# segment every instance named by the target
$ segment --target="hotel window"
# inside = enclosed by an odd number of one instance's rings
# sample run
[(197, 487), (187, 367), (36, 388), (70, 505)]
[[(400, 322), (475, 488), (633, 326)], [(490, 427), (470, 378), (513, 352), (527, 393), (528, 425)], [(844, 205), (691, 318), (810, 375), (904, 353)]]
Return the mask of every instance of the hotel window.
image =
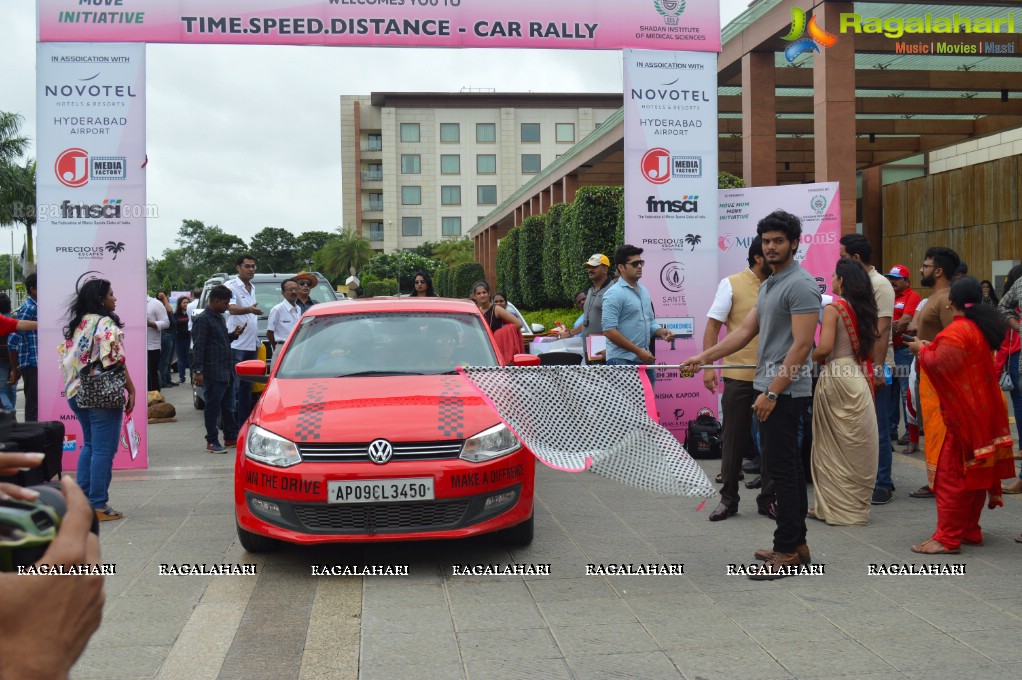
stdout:
[(453, 143), (460, 142), (460, 125), (457, 123), (440, 123), (440, 143)]
[(481, 143), (492, 143), (496, 141), (495, 123), (476, 123), (476, 142)]
[(421, 170), (421, 166), (420, 155), (416, 154), (401, 154), (401, 174), (420, 174)]
[(457, 216), (453, 217), (442, 217), (442, 236), (460, 236), (462, 232), (462, 218)]
[(460, 155), (455, 154), (451, 155), (440, 155), (441, 174), (460, 174)]
[(400, 138), (401, 142), (415, 143), (420, 141), (420, 125), (417, 123), (400, 123)]
[(540, 172), (542, 167), (540, 154), (522, 154), (521, 159), (521, 172), (524, 174), (536, 174)]
[(496, 174), (496, 155), (492, 154), (481, 154), (477, 156), (477, 166), (476, 170), (478, 174)]
[(401, 198), (402, 205), (421, 205), (421, 186), (401, 186)]
[(461, 186), (441, 186), (441, 205), (461, 205)]
[(421, 236), (422, 232), (422, 217), (402, 217), (402, 236)]
[(384, 233), (383, 222), (369, 222), (369, 240), (372, 242), (379, 242), (384, 240)]
[(383, 193), (371, 193), (367, 195), (369, 200), (367, 209), (370, 211), (383, 211)]
[(540, 142), (540, 124), (536, 123), (521, 123), (521, 143), (536, 143)]
[(555, 127), (556, 142), (561, 143), (574, 143), (575, 139), (575, 125), (572, 123), (557, 123)]
[(367, 181), (381, 181), (383, 178), (383, 171), (381, 163), (369, 163), (363, 177), (363, 179)]
[(495, 205), (497, 202), (497, 189), (496, 185), (481, 185), (477, 187), (477, 203), (481, 205)]
[(368, 134), (367, 139), (368, 142), (367, 147), (367, 151), (373, 152), (376, 151), (382, 151), (383, 146), (382, 141), (382, 135), (378, 133), (373, 134)]

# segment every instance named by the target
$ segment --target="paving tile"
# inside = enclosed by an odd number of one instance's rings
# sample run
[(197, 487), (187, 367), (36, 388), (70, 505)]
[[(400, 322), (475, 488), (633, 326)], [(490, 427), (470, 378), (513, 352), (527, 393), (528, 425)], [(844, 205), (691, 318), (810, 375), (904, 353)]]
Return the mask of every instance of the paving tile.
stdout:
[[(396, 665), (407, 664), (409, 659), (429, 660), (431, 664), (441, 667), (453, 664), (461, 665), (461, 657), (454, 633), (429, 631), (423, 631), (414, 633), (387, 633), (362, 637), (360, 660), (360, 667)], [(390, 676), (394, 677), (413, 677), (411, 676)]]
[(440, 632), (455, 632), (449, 609), (445, 606), (435, 606), (421, 607), (399, 607), (374, 609), (366, 612), (361, 616), (363, 632), (368, 635), (374, 635), (384, 633), (413, 633), (424, 630), (434, 630)]
[(686, 678), (711, 680), (739, 678), (743, 680), (779, 680), (793, 677), (791, 673), (754, 643), (748, 642), (741, 645), (708, 645), (680, 647), (666, 650), (665, 654), (673, 664), (679, 668)]
[(515, 580), (497, 581), (492, 581), (484, 577), (475, 578), (453, 579), (445, 582), (445, 590), (452, 605), (508, 603), (531, 603), (532, 595), (526, 582), (519, 577)]
[(358, 680), (395, 680), (401, 678), (413, 678), (417, 680), (464, 680), (466, 677), (463, 665), (459, 663), (400, 664), (401, 663), (382, 665), (361, 665)]
[(970, 666), (988, 664), (991, 659), (978, 653), (944, 633), (936, 632), (922, 635), (914, 635), (871, 637), (859, 638), (863, 645), (893, 667), (903, 672), (930, 669), (943, 670), (957, 668), (964, 672)]
[(551, 627), (582, 625), (596, 621), (606, 624), (627, 624), (636, 622), (636, 617), (623, 600), (606, 598), (590, 599), (560, 600), (547, 602), (541, 601), (537, 604), (545, 619)]
[(93, 639), (71, 671), (70, 677), (76, 678), (107, 680), (111, 678), (130, 680), (137, 678), (152, 678), (156, 676), (170, 649), (170, 645), (161, 645), (157, 646), (141, 644), (128, 646), (119, 645), (114, 647), (99, 644)]
[(604, 625), (586, 625), (552, 626), (551, 631), (564, 655), (577, 657), (592, 654), (609, 654), (642, 651), (653, 651), (658, 649), (657, 643), (646, 629), (638, 623), (619, 623)]
[(1022, 625), (1011, 627), (994, 630), (957, 632), (952, 634), (953, 638), (993, 661), (1001, 663), (1017, 663), (1019, 652), (1019, 644), (1022, 639)]
[(539, 580), (527, 582), (532, 597), (538, 602), (546, 602), (582, 599), (605, 598), (618, 598), (617, 594), (611, 586), (600, 577), (592, 576), (567, 579)]
[(482, 631), (458, 631), (457, 642), (462, 658), (466, 660), (487, 660), (504, 659), (516, 662), (520, 658), (559, 658), (563, 656), (551, 636), (551, 631), (543, 628), (521, 628), (513, 629)]
[(499, 660), (469, 659), (465, 661), (468, 677), (472, 680), (521, 680), (525, 678), (532, 680), (563, 680), (572, 677), (564, 659), (556, 658), (527, 658), (516, 658), (513, 663), (503, 663)]
[(546, 628), (547, 625), (534, 602), (489, 604), (451, 604), (451, 614), (455, 627), (460, 632), (516, 629), (521, 628)]
[(576, 677), (588, 680), (601, 680), (624, 679), (646, 680), (650, 679), (665, 680), (684, 677), (663, 651), (614, 654), (594, 654), (576, 657), (568, 657), (566, 661)]
[(764, 649), (788, 671), (797, 677), (832, 673), (848, 675), (886, 671), (892, 668), (879, 657), (856, 641), (851, 640), (827, 641), (825, 653), (821, 653), (821, 644), (814, 642), (791, 642), (777, 643), (766, 641), (761, 643)]

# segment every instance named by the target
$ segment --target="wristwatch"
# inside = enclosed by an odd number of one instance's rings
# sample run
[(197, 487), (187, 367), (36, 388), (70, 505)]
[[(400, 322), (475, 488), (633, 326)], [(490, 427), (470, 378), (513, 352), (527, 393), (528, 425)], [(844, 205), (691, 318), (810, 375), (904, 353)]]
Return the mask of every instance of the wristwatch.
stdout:
[(768, 400), (769, 401), (773, 402), (777, 401), (779, 395), (777, 393), (769, 391), (765, 391), (765, 395)]

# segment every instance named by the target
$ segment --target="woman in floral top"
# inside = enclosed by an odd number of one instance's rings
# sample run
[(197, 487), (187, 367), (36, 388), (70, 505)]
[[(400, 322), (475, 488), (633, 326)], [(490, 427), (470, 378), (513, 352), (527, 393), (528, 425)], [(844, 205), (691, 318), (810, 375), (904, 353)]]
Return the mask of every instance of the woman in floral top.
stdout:
[(135, 388), (125, 365), (127, 399), (124, 409), (92, 408), (80, 408), (77, 404), (77, 395), (80, 385), (79, 372), (91, 363), (100, 362), (104, 369), (125, 363), (122, 323), (115, 313), (116, 301), (109, 280), (93, 279), (84, 283), (78, 293), (73, 297), (66, 314), (68, 322), (64, 329), (65, 340), (58, 347), (65, 387), (65, 394), (84, 434), (78, 460), (76, 481), (89, 498), (99, 521), (122, 519), (123, 514), (110, 507), (108, 492), (112, 476), (113, 459), (117, 450), (123, 415), (132, 411), (135, 400)]

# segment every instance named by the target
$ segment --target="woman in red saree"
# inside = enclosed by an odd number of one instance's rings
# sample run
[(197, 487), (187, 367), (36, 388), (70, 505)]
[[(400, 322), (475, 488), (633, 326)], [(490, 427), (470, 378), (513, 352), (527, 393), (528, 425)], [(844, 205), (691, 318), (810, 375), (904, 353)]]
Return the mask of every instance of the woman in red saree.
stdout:
[(1011, 437), (1006, 410), (993, 360), (993, 351), (1001, 345), (1007, 322), (997, 309), (982, 303), (982, 291), (978, 280), (964, 276), (952, 285), (949, 300), (955, 319), (937, 335), (932, 343), (917, 340), (906, 344), (918, 356), (920, 368), (938, 393), (941, 413), (947, 429), (939, 455), (934, 483), (937, 508), (937, 530), (930, 539), (912, 547), (913, 552), (928, 554), (959, 553), (961, 543), (980, 545), (983, 541), (979, 520), (984, 502), (989, 495), (988, 508), (1002, 506), (1000, 480), (1014, 475)]
[(515, 354), (524, 352), (524, 345), (521, 334), (522, 321), (502, 307), (493, 303), (491, 297), (491, 291), (489, 285), (486, 281), (481, 280), (472, 285), (470, 298), (478, 306), (494, 336), (499, 355), (505, 365), (510, 365)]

